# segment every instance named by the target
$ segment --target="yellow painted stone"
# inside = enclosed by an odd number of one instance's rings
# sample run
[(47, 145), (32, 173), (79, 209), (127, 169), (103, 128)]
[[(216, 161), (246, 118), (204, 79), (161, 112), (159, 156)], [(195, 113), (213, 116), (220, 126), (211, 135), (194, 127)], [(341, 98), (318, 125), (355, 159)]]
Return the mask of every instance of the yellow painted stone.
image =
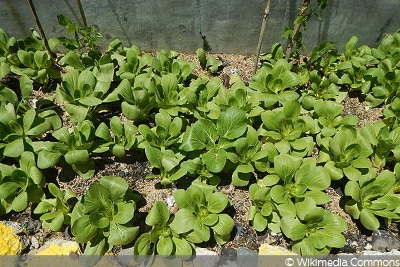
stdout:
[(16, 255), (20, 252), (21, 248), (21, 243), (19, 238), (15, 234), (15, 233), (14, 229), (8, 226), (7, 226), (0, 222), (0, 234), (1, 232), (0, 239), (0, 255)]
[(286, 255), (296, 255), (296, 254), (282, 247), (269, 245), (270, 244), (264, 244), (259, 247), (259, 255), (277, 255), (275, 256), (281, 255), (285, 256)]
[[(26, 260), (24, 266), (48, 266), (57, 267), (76, 266), (80, 266), (79, 258), (72, 255), (80, 254), (80, 249), (78, 243), (74, 242), (55, 239), (50, 241), (46, 242), (43, 247), (36, 252), (32, 253)], [(54, 255), (56, 257), (50, 257)], [(66, 257), (59, 257), (64, 256)]]
[(61, 245), (53, 243), (49, 247), (38, 252), (36, 255), (65, 255), (78, 254), (79, 250), (79, 246), (78, 244), (74, 242), (72, 242)]

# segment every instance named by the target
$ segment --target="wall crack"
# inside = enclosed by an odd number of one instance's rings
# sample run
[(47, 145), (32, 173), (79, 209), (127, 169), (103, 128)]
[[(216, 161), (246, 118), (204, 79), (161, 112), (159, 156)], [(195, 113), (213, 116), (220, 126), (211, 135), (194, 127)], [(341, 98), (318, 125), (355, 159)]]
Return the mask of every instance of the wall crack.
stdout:
[(203, 18), (200, 6), (201, 6), (200, 1), (202, 0), (196, 0), (195, 4), (196, 4), (195, 8), (196, 8), (198, 14), (199, 28), (199, 32), (203, 41), (203, 49), (206, 51), (211, 51), (211, 47), (210, 47), (205, 34), (203, 30)]

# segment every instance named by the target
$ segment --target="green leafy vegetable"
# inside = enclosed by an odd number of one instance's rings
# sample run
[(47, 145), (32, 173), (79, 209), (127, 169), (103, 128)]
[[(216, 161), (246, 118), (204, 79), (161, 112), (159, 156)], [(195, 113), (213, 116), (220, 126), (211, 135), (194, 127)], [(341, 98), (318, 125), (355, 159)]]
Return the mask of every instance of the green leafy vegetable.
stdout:
[[(139, 228), (132, 225), (132, 221), (135, 211), (137, 197), (129, 190), (127, 182), (122, 177), (107, 176), (103, 176), (99, 182), (91, 184), (88, 190), (78, 204), (74, 207), (71, 218), (72, 229), (72, 233), (75, 237), (75, 240), (80, 243), (87, 243), (84, 254), (89, 255), (101, 255), (110, 250), (116, 245), (126, 245), (133, 241), (138, 234)], [(96, 254), (92, 253), (96, 250)]]
[(233, 220), (229, 215), (222, 213), (229, 205), (229, 201), (227, 196), (220, 192), (215, 192), (214, 188), (193, 183), (187, 190), (179, 189), (174, 194), (174, 198), (179, 208), (170, 226), (173, 231), (179, 234), (185, 234), (185, 239), (194, 243), (200, 243), (209, 241), (211, 237), (212, 232), (213, 236), (218, 244), (224, 244), (229, 240), (234, 224)]

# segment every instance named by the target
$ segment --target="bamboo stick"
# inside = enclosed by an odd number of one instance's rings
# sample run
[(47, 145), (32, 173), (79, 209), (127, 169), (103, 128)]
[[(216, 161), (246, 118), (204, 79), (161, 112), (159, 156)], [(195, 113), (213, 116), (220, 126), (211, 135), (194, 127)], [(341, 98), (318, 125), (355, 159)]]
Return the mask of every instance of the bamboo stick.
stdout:
[(83, 8), (82, 4), (80, 0), (77, 0), (77, 5), (78, 3), (79, 10), (83, 25), (84, 28), (87, 28), (87, 22), (85, 14)]
[(42, 39), (43, 45), (44, 43), (45, 48), (49, 54), (52, 59), (55, 60), (57, 56), (52, 52), (50, 48), (46, 37), (38, 16), (34, 5), (32, 0), (28, 0), (29, 5), (36, 22), (37, 26), (39, 30), (40, 35)]
[(259, 37), (256, 54), (255, 64), (254, 71), (253, 75), (254, 74), (257, 72), (258, 67), (259, 59), (263, 37), (265, 31), (267, 20), (268, 15), (269, 17), (270, 9), (270, 0), (268, 0), (265, 8), (264, 13), (263, 20), (260, 32)]

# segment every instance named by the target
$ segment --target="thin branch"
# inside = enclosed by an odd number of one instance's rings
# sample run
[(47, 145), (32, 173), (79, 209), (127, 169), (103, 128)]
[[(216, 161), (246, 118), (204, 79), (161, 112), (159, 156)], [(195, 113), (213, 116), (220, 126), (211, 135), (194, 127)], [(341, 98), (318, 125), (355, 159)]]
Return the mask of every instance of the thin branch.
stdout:
[(263, 37), (265, 31), (267, 19), (268, 15), (269, 17), (270, 9), (270, 0), (268, 0), (265, 8), (264, 13), (262, 25), (260, 32), (259, 37), (257, 48), (255, 63), (254, 71), (253, 75), (254, 74), (257, 72), (259, 59), (261, 48)]
[(32, 1), (33, 0), (28, 0), (29, 5), (35, 19), (37, 26), (39, 30), (40, 35), (42, 39), (43, 45), (44, 43), (45, 48), (49, 54), (52, 59), (55, 60), (57, 56), (52, 52), (50, 48), (46, 37), (42, 26), (39, 19), (34, 5)]
[[(292, 53), (294, 44), (294, 41), (300, 29), (301, 25), (301, 23), (298, 23), (294, 25), (293, 31), (291, 37), (291, 38), (288, 42), (285, 55), (287, 60), (289, 58), (291, 53)], [(298, 8), (298, 13), (297, 17), (303, 16), (305, 12), (308, 8), (310, 4), (310, 0), (303, 0), (301, 5), (299, 9)]]
[(83, 7), (82, 4), (80, 0), (77, 0), (77, 2), (79, 9), (80, 15), (82, 19), (83, 27), (86, 28), (87, 28), (87, 22), (84, 10), (83, 11)]

